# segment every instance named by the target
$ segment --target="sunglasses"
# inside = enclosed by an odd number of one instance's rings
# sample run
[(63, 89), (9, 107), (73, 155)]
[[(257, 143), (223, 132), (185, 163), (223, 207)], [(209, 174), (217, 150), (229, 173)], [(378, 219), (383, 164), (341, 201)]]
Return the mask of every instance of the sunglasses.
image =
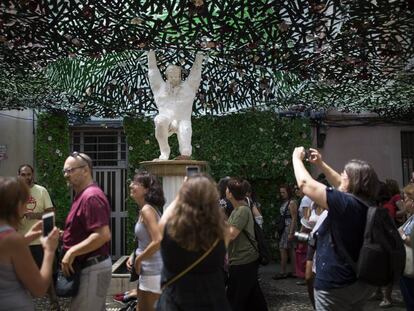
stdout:
[(82, 165), (77, 167), (64, 169), (62, 171), (63, 174), (70, 174), (76, 170), (77, 169), (87, 166), (88, 165)]
[(90, 160), (86, 158), (80, 153), (76, 151), (70, 154), (71, 157), (75, 158), (79, 157), (85, 162), (87, 166), (91, 169)]

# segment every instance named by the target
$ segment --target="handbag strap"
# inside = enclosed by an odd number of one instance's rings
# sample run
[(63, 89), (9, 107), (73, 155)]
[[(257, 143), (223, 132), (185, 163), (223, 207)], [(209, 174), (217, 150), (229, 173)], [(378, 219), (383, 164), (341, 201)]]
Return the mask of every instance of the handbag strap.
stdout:
[(189, 266), (181, 272), (175, 276), (171, 279), (166, 282), (161, 288), (163, 290), (170, 285), (175, 282), (186, 274), (191, 270), (205, 258), (215, 247), (218, 244), (219, 240), (218, 238), (217, 238), (209, 249), (205, 252), (204, 252), (202, 256), (201, 256)]
[(286, 218), (287, 214), (287, 211), (289, 207), (291, 200), (288, 200), (288, 202), (285, 208), (284, 209), (282, 216), (284, 218)]
[[(242, 231), (245, 235), (253, 247), (256, 251), (258, 254), (259, 252), (258, 247), (256, 247), (251, 237), (249, 232), (245, 229), (242, 230)], [(256, 222), (254, 218), (253, 211), (251, 211), (251, 213), (253, 221), (254, 222)], [(253, 227), (255, 225), (253, 222)], [(255, 237), (255, 239), (253, 239), (257, 242)]]
[(243, 232), (253, 247), (258, 254), (259, 252), (259, 250), (258, 249), (253, 242), (253, 240), (251, 238), (249, 233), (245, 230), (241, 231)]

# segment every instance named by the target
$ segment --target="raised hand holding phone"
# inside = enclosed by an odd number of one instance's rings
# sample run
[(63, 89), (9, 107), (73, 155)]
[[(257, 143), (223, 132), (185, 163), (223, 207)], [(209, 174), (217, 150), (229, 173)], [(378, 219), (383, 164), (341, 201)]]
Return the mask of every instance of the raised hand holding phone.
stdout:
[(55, 226), (55, 216), (54, 212), (49, 212), (51, 213), (47, 213), (42, 216), (43, 228), (43, 236), (46, 237), (48, 236)]

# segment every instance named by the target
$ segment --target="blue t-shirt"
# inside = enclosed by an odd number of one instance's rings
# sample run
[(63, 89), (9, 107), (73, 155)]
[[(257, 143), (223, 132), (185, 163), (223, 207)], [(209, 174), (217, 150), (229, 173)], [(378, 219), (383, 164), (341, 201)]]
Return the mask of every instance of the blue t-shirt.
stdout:
[(414, 229), (414, 214), (407, 219), (407, 221), (402, 225), (402, 229), (404, 233), (404, 234), (408, 235), (408, 236), (412, 234), (412, 232)]
[(327, 188), (327, 192), (328, 216), (317, 231), (316, 270), (315, 285), (315, 289), (322, 290), (345, 287), (353, 283), (357, 280), (356, 276), (351, 266), (347, 263), (338, 246), (335, 242), (331, 234), (331, 230), (336, 230), (336, 235), (342, 239), (339, 245), (343, 245), (346, 249), (348, 253), (354, 261), (358, 260), (360, 250), (362, 246), (367, 212), (367, 208), (350, 195), (331, 188)]

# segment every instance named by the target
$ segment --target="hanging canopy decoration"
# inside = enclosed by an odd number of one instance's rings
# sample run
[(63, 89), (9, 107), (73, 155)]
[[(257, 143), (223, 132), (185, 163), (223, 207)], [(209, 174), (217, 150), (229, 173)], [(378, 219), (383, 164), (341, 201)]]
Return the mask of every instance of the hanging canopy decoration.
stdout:
[(78, 114), (109, 117), (153, 113), (156, 109), (147, 80), (146, 50), (155, 49), (161, 70), (170, 62), (183, 66), (183, 79), (187, 75), (197, 50), (206, 53), (202, 82), (193, 108), (196, 114), (221, 114), (248, 109), (295, 109), (300, 111), (337, 109), (341, 111), (359, 112), (364, 111), (375, 112), (388, 118), (400, 118), (413, 113), (414, 26), (414, 5), (412, 0), (373, 0), (369, 1), (309, 0), (280, 1), (276, 0), (142, 0), (101, 0), (97, 1), (59, 0), (4, 0), (0, 5), (0, 109), (27, 108), (55, 109), (74, 112)]

